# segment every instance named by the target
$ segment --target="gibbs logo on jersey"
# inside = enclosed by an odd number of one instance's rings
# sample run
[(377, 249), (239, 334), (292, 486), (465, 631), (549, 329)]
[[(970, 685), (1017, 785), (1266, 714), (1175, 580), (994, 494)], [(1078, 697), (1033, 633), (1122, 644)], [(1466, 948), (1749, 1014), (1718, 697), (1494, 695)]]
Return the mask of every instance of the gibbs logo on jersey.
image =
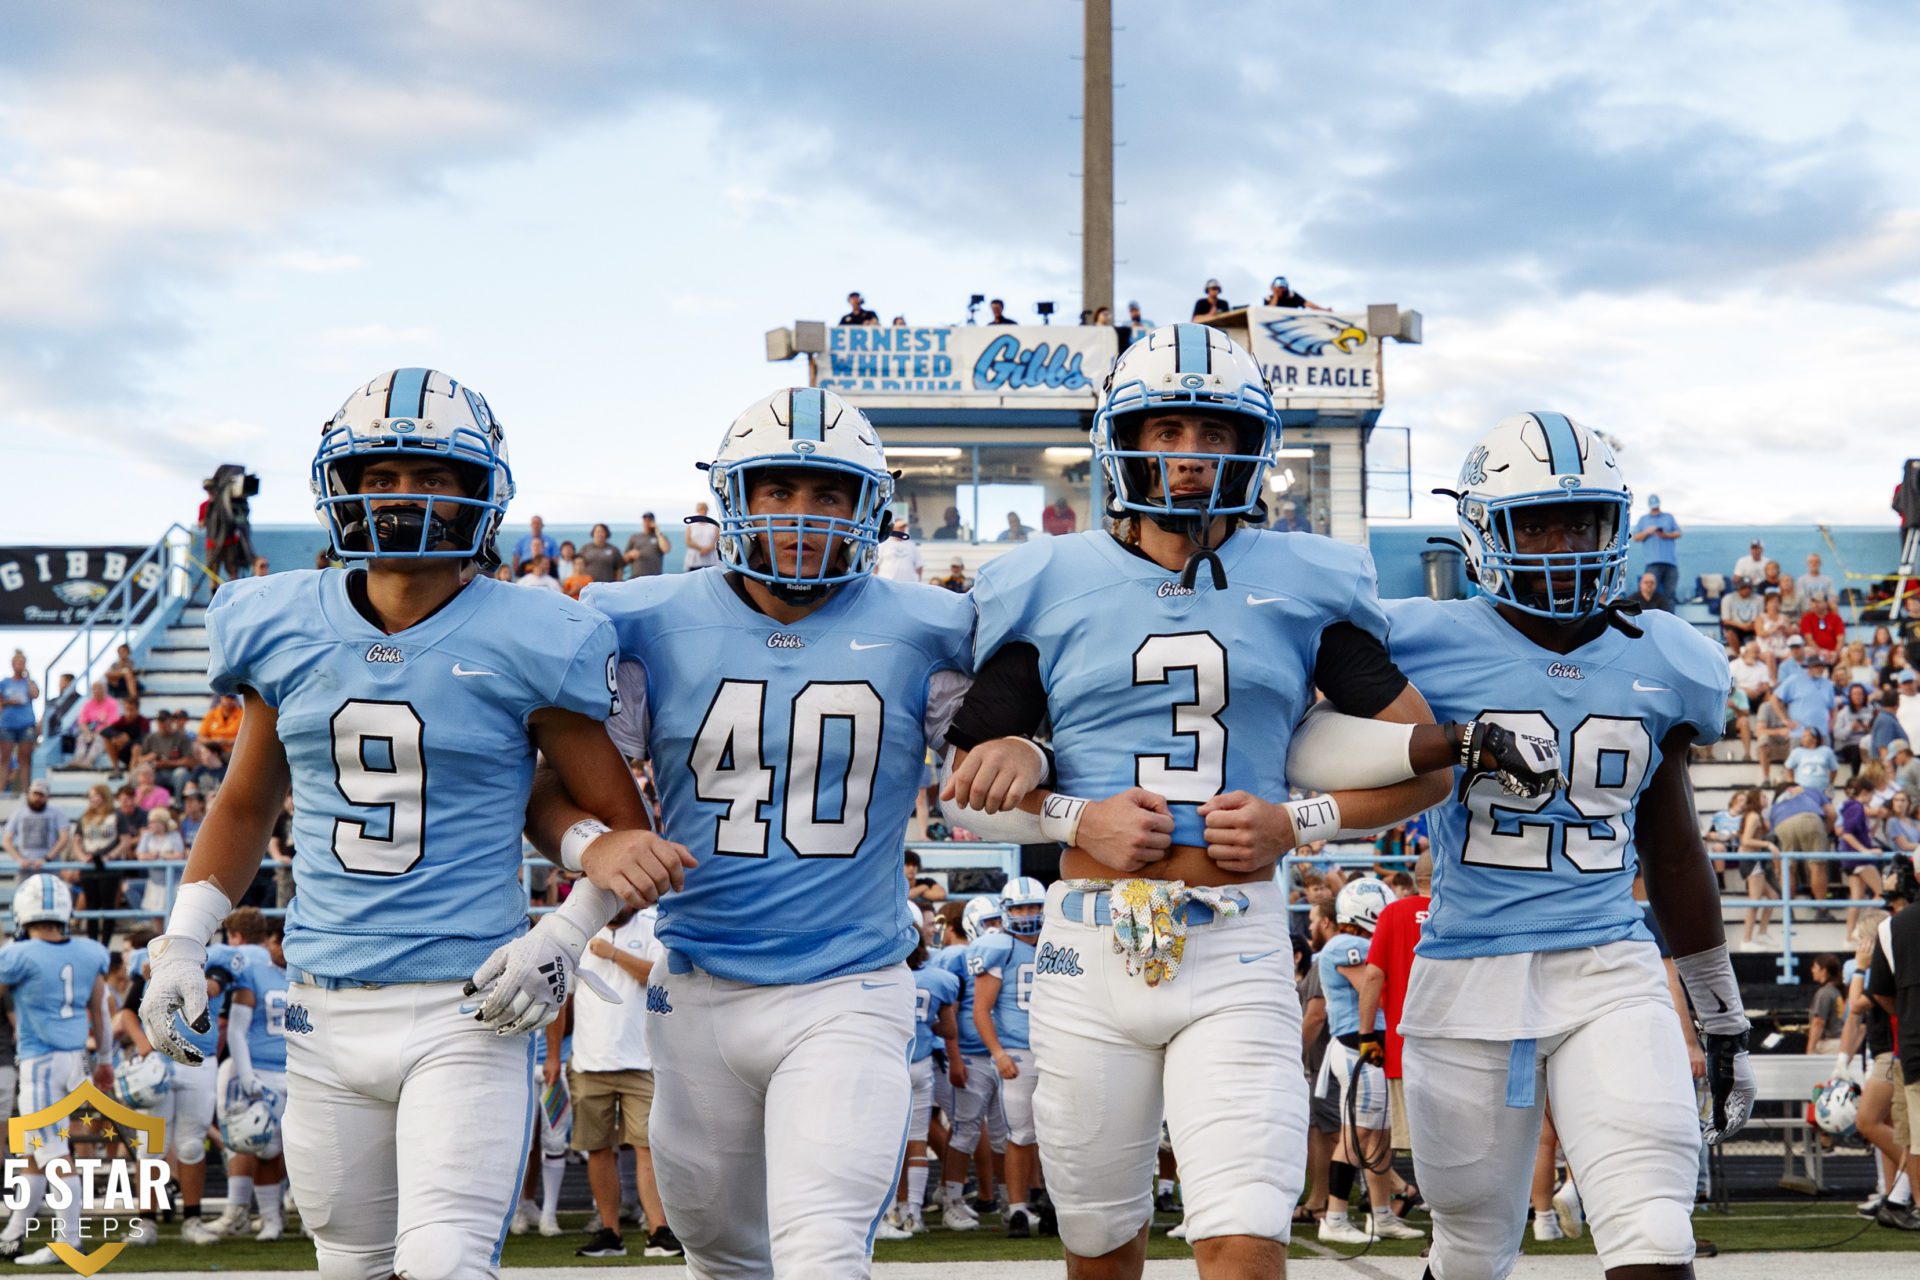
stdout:
[(1552, 662), (1503, 618), (1489, 598), (1460, 601), (1405, 600), (1389, 602), (1395, 660), (1442, 722), (1488, 718), (1523, 736), (1557, 740), (1568, 785), (1536, 800), (1511, 796), (1490, 776), (1479, 779), (1461, 803), (1445, 803), (1431, 812), (1434, 859), (1432, 909), (1417, 954), (1446, 959), (1580, 948), (1647, 936), (1640, 906), (1633, 898), (1637, 806), (1664, 757), (1663, 745), (1674, 730), (1686, 730), (1695, 744), (1719, 740), (1730, 673), (1717, 647), (1670, 613), (1642, 614), (1637, 639), (1609, 626), (1562, 662)]

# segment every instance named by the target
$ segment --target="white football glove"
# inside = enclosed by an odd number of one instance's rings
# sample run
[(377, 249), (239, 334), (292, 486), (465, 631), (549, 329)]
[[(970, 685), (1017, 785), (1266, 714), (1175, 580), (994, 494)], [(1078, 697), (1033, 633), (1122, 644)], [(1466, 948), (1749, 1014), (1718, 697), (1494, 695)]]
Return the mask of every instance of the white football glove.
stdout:
[(485, 993), (485, 998), (477, 1010), (477, 1019), (503, 1036), (520, 1035), (543, 1028), (559, 1016), (575, 978), (603, 999), (620, 1004), (620, 997), (595, 975), (576, 966), (590, 939), (574, 925), (554, 912), (543, 916), (527, 934), (494, 950), (463, 988), (469, 997)]
[(139, 1009), (143, 1030), (154, 1047), (179, 1063), (198, 1066), (204, 1055), (182, 1036), (179, 1023), (184, 1022), (202, 1034), (211, 1026), (208, 1001), (205, 946), (189, 937), (167, 934), (153, 940), (148, 947), (147, 978)]

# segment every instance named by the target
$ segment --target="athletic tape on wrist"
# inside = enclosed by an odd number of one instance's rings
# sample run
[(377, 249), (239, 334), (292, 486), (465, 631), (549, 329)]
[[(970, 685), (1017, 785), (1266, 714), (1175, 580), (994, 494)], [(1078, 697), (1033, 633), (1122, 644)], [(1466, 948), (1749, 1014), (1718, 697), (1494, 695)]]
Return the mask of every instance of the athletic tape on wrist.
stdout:
[[(166, 934), (190, 939), (204, 947), (214, 936), (233, 909), (232, 901), (208, 879), (184, 884), (179, 888), (167, 925)], [(161, 955), (166, 948), (157, 948)]]
[(569, 872), (579, 873), (583, 870), (582, 859), (586, 848), (601, 835), (612, 830), (608, 825), (595, 819), (589, 818), (575, 823), (564, 833), (560, 846), (560, 858), (562, 867)]
[(1081, 818), (1088, 802), (1083, 799), (1057, 793), (1048, 796), (1043, 803), (1039, 817), (1041, 831), (1049, 839), (1065, 845), (1077, 844), (1077, 833)]
[(1289, 801), (1284, 806), (1292, 820), (1296, 847), (1332, 838), (1340, 831), (1341, 815), (1338, 804), (1331, 795), (1320, 795), (1304, 799)]

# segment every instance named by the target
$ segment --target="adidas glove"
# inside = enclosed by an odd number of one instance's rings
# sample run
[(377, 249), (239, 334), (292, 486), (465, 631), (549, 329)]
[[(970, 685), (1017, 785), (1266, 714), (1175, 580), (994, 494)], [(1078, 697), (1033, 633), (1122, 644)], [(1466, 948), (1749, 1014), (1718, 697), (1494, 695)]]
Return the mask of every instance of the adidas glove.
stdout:
[(1466, 767), (1455, 799), (1463, 801), (1469, 789), (1482, 777), (1491, 775), (1508, 794), (1535, 799), (1564, 785), (1557, 739), (1517, 733), (1491, 720), (1477, 720), (1464, 727), (1460, 741), (1460, 762)]

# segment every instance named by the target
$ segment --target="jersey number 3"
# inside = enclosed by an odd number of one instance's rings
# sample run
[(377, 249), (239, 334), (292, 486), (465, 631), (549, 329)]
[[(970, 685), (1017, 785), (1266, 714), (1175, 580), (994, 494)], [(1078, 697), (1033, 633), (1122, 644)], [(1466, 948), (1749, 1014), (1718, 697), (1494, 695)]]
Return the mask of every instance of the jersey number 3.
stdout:
[[(1466, 799), (1470, 817), (1462, 860), (1465, 864), (1524, 870), (1551, 870), (1554, 854), (1560, 851), (1582, 873), (1621, 871), (1632, 826), (1632, 809), (1652, 763), (1653, 739), (1641, 720), (1589, 715), (1565, 742), (1567, 789), (1529, 801), (1507, 795), (1490, 777), (1479, 780)], [(1522, 734), (1560, 739), (1558, 728), (1540, 712), (1492, 711), (1481, 716)], [(1560, 812), (1570, 805), (1574, 813)]]
[(1192, 766), (1175, 765), (1170, 755), (1135, 755), (1136, 784), (1165, 798), (1170, 803), (1201, 804), (1221, 793), (1225, 785), (1228, 730), (1218, 717), (1228, 704), (1227, 652), (1209, 632), (1150, 635), (1133, 654), (1133, 685), (1172, 685), (1172, 673), (1183, 670), (1192, 674), (1194, 699), (1174, 703), (1171, 709), (1171, 734), (1191, 748)]

